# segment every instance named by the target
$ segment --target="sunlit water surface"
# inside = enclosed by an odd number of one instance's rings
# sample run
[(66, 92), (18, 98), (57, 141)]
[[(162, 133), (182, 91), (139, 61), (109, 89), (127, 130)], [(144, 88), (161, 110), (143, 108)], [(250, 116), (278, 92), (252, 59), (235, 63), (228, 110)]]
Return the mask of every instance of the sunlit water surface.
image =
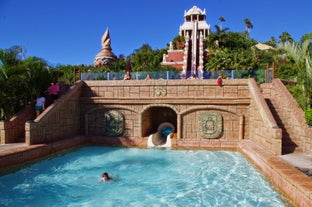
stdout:
[[(265, 207), (291, 206), (264, 178), (262, 174), (238, 152), (228, 151), (184, 150), (147, 149), (127, 148), (118, 148), (95, 146), (87, 146), (68, 153), (59, 155), (24, 168), (18, 171), (0, 177), (0, 206), (59, 207), (76, 207), (130, 206), (141, 207), (152, 206), (171, 207), (178, 206), (233, 207), (231, 206), (254, 207), (258, 206)], [(99, 182), (101, 175), (106, 170), (113, 178), (114, 182)]]

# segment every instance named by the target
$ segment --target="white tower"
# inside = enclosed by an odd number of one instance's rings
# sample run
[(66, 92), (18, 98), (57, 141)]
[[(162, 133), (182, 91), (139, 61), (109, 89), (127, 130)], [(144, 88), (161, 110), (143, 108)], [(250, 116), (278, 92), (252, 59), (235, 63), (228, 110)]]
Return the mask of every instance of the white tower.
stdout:
[(206, 11), (202, 10), (195, 6), (192, 7), (192, 8), (184, 13), (184, 23), (180, 26), (179, 35), (185, 37), (185, 41), (184, 58), (185, 61), (183, 67), (183, 73), (190, 71), (195, 74), (201, 76), (203, 72), (203, 42), (210, 33), (210, 25), (207, 24), (206, 19)]

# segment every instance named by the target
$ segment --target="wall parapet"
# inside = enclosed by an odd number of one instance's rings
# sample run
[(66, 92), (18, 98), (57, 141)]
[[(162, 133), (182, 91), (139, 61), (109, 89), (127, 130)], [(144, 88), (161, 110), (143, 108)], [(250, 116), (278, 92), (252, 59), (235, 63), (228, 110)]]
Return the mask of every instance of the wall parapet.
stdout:
[(106, 98), (121, 100), (126, 100), (153, 99), (161, 100), (178, 99), (192, 99), (196, 98), (199, 102), (202, 99), (209, 99), (230, 98), (234, 99), (249, 98), (247, 82), (247, 79), (224, 80), (222, 87), (218, 86), (215, 80), (170, 80), (159, 79), (155, 80), (124, 80), (102, 81), (84, 81), (88, 87), (84, 87), (81, 98), (108, 99)]
[(11, 143), (18, 142), (23, 140), (25, 136), (25, 127), (24, 123), (29, 120), (33, 120), (35, 118), (35, 114), (34, 103), (32, 103), (25, 107), (22, 111), (11, 118), (10, 120), (6, 121), (0, 121), (0, 144), (6, 144)]
[(278, 126), (265, 100), (261, 94), (258, 85), (254, 79), (249, 79), (249, 87), (251, 95), (250, 112), (249, 124), (250, 123), (249, 129), (250, 135), (250, 139), (254, 141), (260, 145), (264, 148), (269, 150), (272, 153), (276, 155), (281, 155), (282, 151), (282, 130)]
[(264, 84), (260, 86), (263, 92), (263, 96), (268, 97), (272, 102), (277, 111), (289, 136), (291, 141), (295, 143), (298, 149), (295, 149), (299, 151), (301, 150), (308, 154), (312, 155), (312, 144), (311, 140), (312, 134), (312, 129), (306, 123), (304, 112), (297, 102), (291, 94), (284, 85), (280, 79), (273, 79), (272, 84)]

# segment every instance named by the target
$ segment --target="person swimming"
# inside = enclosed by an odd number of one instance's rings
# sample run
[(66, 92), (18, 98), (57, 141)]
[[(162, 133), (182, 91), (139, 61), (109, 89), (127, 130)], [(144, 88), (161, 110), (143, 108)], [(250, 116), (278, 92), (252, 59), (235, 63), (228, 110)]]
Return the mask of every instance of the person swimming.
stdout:
[(102, 175), (101, 182), (109, 181), (113, 180), (112, 179), (107, 172), (104, 172)]

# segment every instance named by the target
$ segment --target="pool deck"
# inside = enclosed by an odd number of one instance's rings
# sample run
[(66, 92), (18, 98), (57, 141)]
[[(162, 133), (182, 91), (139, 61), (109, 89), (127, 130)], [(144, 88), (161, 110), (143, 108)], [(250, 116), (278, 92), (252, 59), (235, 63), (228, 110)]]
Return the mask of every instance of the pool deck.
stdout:
[(303, 153), (292, 153), (288, 154), (280, 156), (280, 157), (290, 164), (296, 167), (300, 168), (311, 169), (312, 171), (312, 156), (309, 156)]
[(0, 152), (4, 152), (9, 150), (13, 150), (23, 147), (25, 147), (29, 146), (25, 143), (13, 143), (9, 144), (0, 144)]
[[(266, 175), (270, 182), (271, 182), (276, 186), (291, 200), (299, 207), (312, 207), (312, 178), (308, 176), (304, 173), (297, 169), (298, 168), (312, 169), (312, 157), (301, 153), (293, 153), (280, 156), (276, 156), (266, 151), (255, 144), (248, 140), (245, 140), (239, 143), (238, 150), (240, 151)], [(29, 146), (25, 143), (0, 144), (0, 169), (6, 168), (13, 164), (17, 165), (43, 157), (59, 151), (80, 145), (86, 144), (84, 137), (76, 137), (71, 139), (61, 141), (56, 143), (33, 145)]]

